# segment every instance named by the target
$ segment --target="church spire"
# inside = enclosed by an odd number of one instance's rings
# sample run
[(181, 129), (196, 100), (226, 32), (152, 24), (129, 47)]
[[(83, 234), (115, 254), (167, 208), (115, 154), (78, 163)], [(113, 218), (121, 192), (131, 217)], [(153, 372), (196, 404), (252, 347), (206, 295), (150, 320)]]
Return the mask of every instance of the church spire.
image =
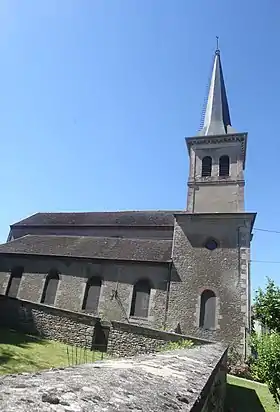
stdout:
[(228, 103), (222, 69), (221, 63), (220, 52), (217, 41), (217, 48), (215, 52), (213, 68), (212, 73), (210, 86), (208, 96), (203, 126), (198, 135), (221, 135), (226, 134), (235, 133), (235, 130), (231, 127), (231, 123)]

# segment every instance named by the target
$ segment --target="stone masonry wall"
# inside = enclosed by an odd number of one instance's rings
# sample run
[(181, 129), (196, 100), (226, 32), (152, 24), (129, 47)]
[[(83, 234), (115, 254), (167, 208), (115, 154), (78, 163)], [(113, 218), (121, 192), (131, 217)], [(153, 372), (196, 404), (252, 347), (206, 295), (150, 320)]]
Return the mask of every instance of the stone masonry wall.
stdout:
[[(250, 223), (252, 218), (250, 214), (237, 215), (233, 214), (225, 215), (185, 215), (176, 216), (173, 255), (174, 270), (181, 281), (171, 282), (168, 312), (168, 327), (173, 330), (179, 322), (182, 333), (216, 341), (223, 341), (236, 347), (239, 352), (246, 356), (245, 331), (248, 327), (249, 295), (249, 276), (247, 270), (250, 242)], [(200, 296), (205, 289), (211, 289), (216, 294), (216, 309), (215, 326), (210, 330), (205, 330), (199, 325), (200, 309)], [(208, 250), (204, 245), (208, 238), (214, 238), (218, 243), (218, 247), (214, 250)]]
[(250, 233), (247, 227), (245, 227), (240, 230), (240, 273), (241, 303), (241, 311), (243, 318), (243, 323), (244, 327), (241, 328), (241, 332), (243, 332), (243, 338), (242, 343), (245, 350), (245, 358), (249, 353), (249, 334), (251, 327), (251, 293), (250, 264), (250, 246), (249, 248), (251, 237)]
[(56, 308), (41, 304), (34, 304), (34, 303), (4, 296), (0, 296), (0, 327), (11, 328), (20, 331), (63, 342), (69, 344), (85, 347), (92, 348), (103, 351), (107, 350), (110, 355), (126, 357), (141, 354), (152, 353), (158, 351), (169, 342), (178, 342), (184, 340), (188, 340), (197, 345), (213, 343), (210, 341), (193, 337), (150, 328), (142, 326), (119, 322), (100, 322), (100, 319), (90, 315), (86, 315)]
[(68, 311), (40, 304), (35, 304), (31, 302), (0, 296), (0, 327), (10, 328), (27, 333), (28, 333), (74, 345), (85, 346), (91, 348), (95, 340), (95, 328), (98, 318), (91, 316)]
[[(240, 134), (238, 140), (230, 142), (216, 141), (211, 144), (208, 140), (205, 144), (192, 144), (190, 152), (190, 167), (188, 184), (189, 188), (188, 195), (188, 203), (187, 208), (188, 212), (204, 213), (231, 212), (244, 211), (244, 186), (243, 163), (243, 157), (241, 148), (244, 135)], [(219, 158), (225, 154), (229, 155), (230, 161), (230, 176), (219, 176)], [(211, 176), (202, 177), (202, 159), (206, 156), (211, 156), (212, 160), (212, 171)]]
[(33, 374), (9, 375), (0, 378), (0, 388), (1, 410), (23, 412), (27, 411), (31, 412), (56, 410), (61, 412), (72, 411), (78, 412), (87, 411), (100, 412), (106, 410), (113, 412), (122, 411), (149, 411), (158, 412), (170, 410), (178, 410), (192, 412), (221, 412), (225, 409), (223, 403), (225, 398), (226, 382), (225, 364), (227, 355), (226, 348), (219, 344), (215, 344), (184, 350), (161, 353), (154, 355), (106, 361), (58, 370), (51, 370)]
[(121, 357), (132, 356), (139, 354), (151, 353), (156, 352), (168, 344), (168, 342), (191, 341), (195, 344), (210, 344), (210, 341), (179, 334), (167, 332), (146, 327), (133, 325), (119, 322), (111, 322), (107, 348), (108, 353)]
[(130, 312), (134, 285), (139, 279), (148, 279), (152, 286), (148, 318), (144, 320), (149, 326), (160, 328), (164, 324), (169, 272), (167, 264), (160, 264), (129, 262), (90, 261), (67, 258), (29, 257), (17, 256), (11, 257), (2, 255), (0, 263), (0, 294), (5, 294), (10, 276), (11, 268), (21, 265), (24, 269), (17, 298), (40, 304), (46, 277), (50, 269), (56, 269), (59, 273), (59, 283), (54, 306), (58, 308), (76, 312), (82, 312), (82, 308), (87, 280), (94, 276), (100, 277), (102, 281), (99, 303), (97, 310), (93, 315), (107, 320), (127, 321), (130, 316)]
[(202, 412), (224, 412), (224, 408), (226, 397), (226, 392), (227, 382), (226, 378), (227, 364), (227, 352), (221, 359), (219, 363), (213, 371), (211, 378), (208, 381), (202, 393), (202, 397), (205, 399), (203, 409), (202, 407)]

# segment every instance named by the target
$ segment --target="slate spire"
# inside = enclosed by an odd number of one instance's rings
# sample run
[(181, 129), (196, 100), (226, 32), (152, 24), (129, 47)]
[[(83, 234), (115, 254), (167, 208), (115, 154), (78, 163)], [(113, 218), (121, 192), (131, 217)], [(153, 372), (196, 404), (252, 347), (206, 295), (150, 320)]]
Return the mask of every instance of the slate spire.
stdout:
[(226, 134), (235, 133), (235, 130), (231, 127), (231, 123), (229, 109), (221, 63), (220, 50), (217, 48), (215, 52), (213, 67), (205, 114), (204, 119), (203, 126), (198, 135), (221, 135)]

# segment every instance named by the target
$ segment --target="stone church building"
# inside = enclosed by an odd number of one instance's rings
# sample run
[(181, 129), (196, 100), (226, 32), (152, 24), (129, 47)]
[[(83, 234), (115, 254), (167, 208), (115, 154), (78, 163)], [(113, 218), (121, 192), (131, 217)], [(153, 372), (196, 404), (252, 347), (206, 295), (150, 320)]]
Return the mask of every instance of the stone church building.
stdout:
[(10, 226), (8, 241), (0, 246), (0, 293), (16, 298), (58, 307), (78, 312), (87, 312), (107, 320), (117, 320), (180, 332), (189, 335), (234, 343), (244, 353), (246, 349), (247, 334), (250, 328), (250, 245), (255, 214), (244, 211), (244, 174), (246, 155), (247, 132), (236, 132), (232, 126), (221, 64), (220, 52), (216, 49), (203, 127), (195, 136), (185, 138), (190, 161), (188, 184), (187, 209), (177, 211), (147, 211), (60, 213), (38, 213)]

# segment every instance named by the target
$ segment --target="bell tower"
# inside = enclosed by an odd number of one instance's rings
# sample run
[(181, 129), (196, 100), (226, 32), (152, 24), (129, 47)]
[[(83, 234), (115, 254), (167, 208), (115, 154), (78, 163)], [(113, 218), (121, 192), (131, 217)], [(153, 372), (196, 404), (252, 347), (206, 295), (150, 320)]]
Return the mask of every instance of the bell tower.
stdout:
[(214, 56), (213, 67), (206, 108), (203, 127), (196, 136), (186, 138), (190, 162), (190, 169), (188, 183), (188, 192), (187, 211), (175, 214), (174, 233), (172, 256), (172, 270), (174, 274), (170, 286), (168, 313), (168, 325), (174, 329), (179, 323), (183, 333), (215, 341), (227, 342), (246, 358), (248, 346), (248, 338), (250, 331), (250, 245), (256, 213), (244, 212), (244, 176), (247, 134), (237, 132), (232, 126), (221, 63), (220, 51), (216, 49)]
[(223, 213), (240, 212), (244, 211), (244, 175), (246, 152), (247, 133), (240, 133), (234, 130), (231, 124), (228, 101), (226, 91), (221, 63), (220, 50), (217, 49), (214, 56), (213, 67), (206, 108), (203, 127), (196, 136), (186, 138), (190, 162), (188, 185), (187, 211), (191, 213)]

